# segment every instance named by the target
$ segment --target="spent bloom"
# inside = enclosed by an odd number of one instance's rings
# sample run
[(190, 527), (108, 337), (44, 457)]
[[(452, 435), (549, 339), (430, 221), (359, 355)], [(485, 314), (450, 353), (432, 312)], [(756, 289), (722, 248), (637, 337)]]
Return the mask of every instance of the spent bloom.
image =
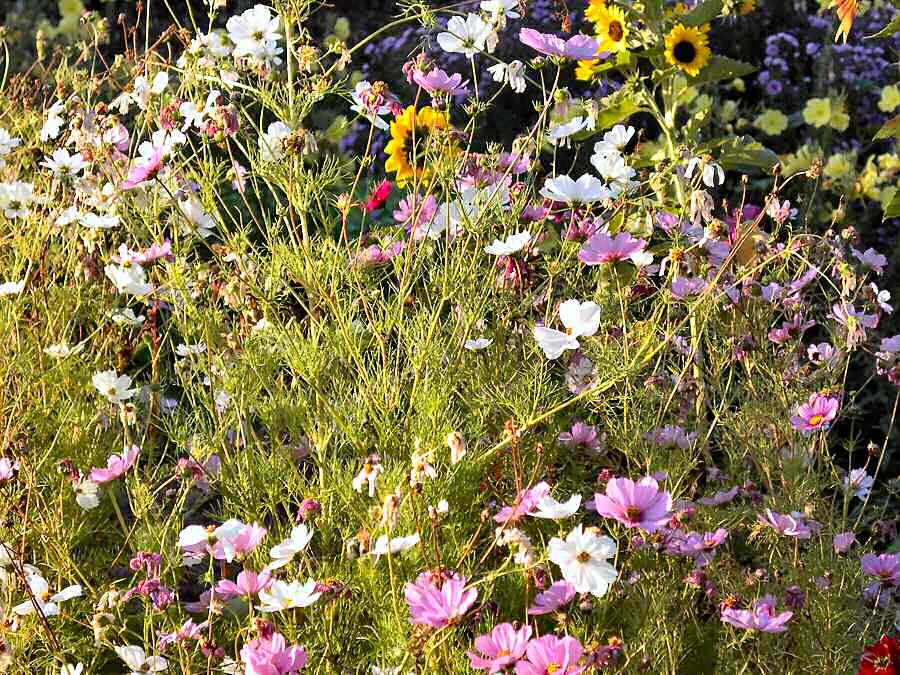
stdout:
[(672, 501), (670, 493), (660, 491), (658, 483), (653, 477), (646, 477), (637, 482), (625, 478), (614, 478), (607, 483), (605, 495), (595, 495), (594, 503), (598, 513), (603, 516), (615, 519), (627, 527), (636, 527), (652, 533), (665, 525), (673, 515), (671, 511)]

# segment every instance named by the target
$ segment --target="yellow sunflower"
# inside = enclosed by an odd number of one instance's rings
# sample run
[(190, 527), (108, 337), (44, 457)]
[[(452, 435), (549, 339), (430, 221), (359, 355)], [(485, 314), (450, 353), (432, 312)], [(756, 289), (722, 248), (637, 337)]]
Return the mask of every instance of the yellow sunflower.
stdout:
[(585, 12), (586, 19), (596, 24), (600, 15), (600, 13), (606, 10), (606, 0), (590, 0), (589, 5)]
[(449, 114), (427, 106), (417, 111), (414, 106), (409, 106), (390, 124), (391, 138), (386, 147), (385, 151), (388, 156), (385, 166), (385, 171), (397, 173), (395, 179), (398, 186), (404, 188), (410, 180), (427, 179), (430, 173), (425, 164), (427, 144), (436, 131), (447, 129), (449, 125)]
[(671, 31), (665, 39), (665, 56), (667, 61), (695, 78), (709, 62), (711, 54), (708, 44), (708, 36), (698, 27), (686, 27), (679, 23)]
[(599, 52), (621, 53), (627, 50), (627, 39), (629, 32), (624, 11), (617, 7), (607, 7), (597, 12), (597, 18), (594, 22), (600, 47)]
[(596, 78), (598, 66), (602, 64), (600, 59), (592, 59), (588, 60), (579, 60), (575, 71), (576, 79), (580, 81), (592, 81)]

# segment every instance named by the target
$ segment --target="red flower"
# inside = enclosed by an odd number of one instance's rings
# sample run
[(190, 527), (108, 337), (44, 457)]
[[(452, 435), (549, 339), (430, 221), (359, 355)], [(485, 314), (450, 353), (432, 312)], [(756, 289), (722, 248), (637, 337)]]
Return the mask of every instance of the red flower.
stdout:
[(861, 660), (858, 675), (900, 675), (900, 642), (896, 639), (885, 635), (876, 643), (866, 648)]
[(375, 189), (365, 205), (366, 211), (371, 212), (381, 207), (386, 201), (390, 195), (392, 190), (392, 183), (388, 180), (383, 180)]

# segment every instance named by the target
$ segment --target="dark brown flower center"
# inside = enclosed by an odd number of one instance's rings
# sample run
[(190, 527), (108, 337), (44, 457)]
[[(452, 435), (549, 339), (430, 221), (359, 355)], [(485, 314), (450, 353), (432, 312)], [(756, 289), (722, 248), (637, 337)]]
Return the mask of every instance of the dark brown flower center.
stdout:
[(697, 51), (695, 46), (689, 41), (681, 41), (673, 48), (673, 54), (676, 60), (680, 63), (687, 64), (691, 64), (697, 56)]
[(626, 515), (629, 520), (634, 521), (640, 520), (642, 513), (641, 509), (636, 506), (629, 506), (626, 511)]
[(621, 41), (624, 35), (624, 30), (622, 24), (618, 21), (612, 21), (609, 25), (608, 33), (609, 37), (612, 41), (617, 42)]

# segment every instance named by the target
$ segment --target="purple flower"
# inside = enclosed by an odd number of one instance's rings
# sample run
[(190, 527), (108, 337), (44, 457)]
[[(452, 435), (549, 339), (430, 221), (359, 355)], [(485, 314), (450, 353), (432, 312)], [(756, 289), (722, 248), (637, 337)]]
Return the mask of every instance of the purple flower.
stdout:
[(868, 601), (873, 601), (882, 608), (886, 606), (890, 600), (893, 588), (900, 584), (900, 554), (883, 554), (879, 555), (867, 554), (862, 559), (862, 571), (867, 575), (873, 577), (877, 580), (864, 590), (864, 596)]
[(698, 567), (702, 567), (708, 564), (714, 558), (716, 550), (728, 537), (729, 532), (722, 527), (713, 532), (701, 533), (693, 532), (684, 533), (679, 530), (674, 530), (668, 533), (666, 540), (666, 552), (671, 555), (681, 557), (690, 557), (694, 559)]
[(775, 609), (776, 599), (771, 595), (766, 595), (757, 601), (752, 610), (726, 608), (721, 611), (720, 617), (723, 622), (743, 629), (771, 633), (778, 633), (787, 631), (787, 623), (794, 614), (790, 610), (775, 615)]
[(583, 35), (576, 35), (565, 41), (554, 35), (542, 33), (530, 28), (521, 28), (519, 38), (522, 43), (534, 49), (540, 53), (550, 56), (557, 56), (574, 60), (584, 60), (596, 58), (599, 45), (590, 37)]
[(785, 515), (767, 508), (765, 516), (761, 514), (757, 515), (758, 521), (776, 530), (779, 534), (800, 539), (810, 539), (814, 531), (818, 531), (820, 527), (816, 522), (805, 518), (802, 514), (795, 514)]
[(676, 446), (683, 449), (687, 448), (697, 440), (700, 435), (696, 432), (687, 432), (680, 426), (667, 425), (646, 434), (644, 439), (661, 447)]
[(484, 670), (491, 674), (501, 672), (524, 656), (532, 631), (531, 627), (526, 625), (517, 630), (510, 623), (503, 623), (494, 627), (489, 635), (482, 635), (475, 639), (475, 647), (484, 657), (472, 651), (467, 652), (473, 669)]
[(834, 536), (833, 543), (834, 549), (836, 554), (842, 554), (848, 552), (856, 541), (855, 534), (851, 531), (839, 533)]
[(90, 481), (100, 484), (114, 480), (125, 474), (134, 464), (140, 451), (139, 446), (133, 444), (130, 448), (126, 447), (121, 455), (112, 454), (108, 459), (106, 468), (92, 468), (90, 475)]
[(871, 269), (880, 275), (888, 262), (887, 258), (883, 255), (879, 253), (872, 248), (868, 248), (862, 253), (854, 248), (850, 248), (854, 257), (861, 262), (864, 267)]
[(706, 288), (707, 284), (706, 280), (701, 277), (689, 277), (679, 276), (674, 278), (671, 285), (673, 298), (678, 299), (682, 299), (688, 296), (697, 294), (701, 292)]
[(456, 621), (464, 615), (476, 600), (478, 593), (476, 588), (466, 588), (466, 578), (452, 572), (438, 587), (434, 576), (428, 572), (421, 573), (415, 583), (407, 583), (405, 587), (405, 599), (410, 609), (412, 623), (440, 628)]
[(707, 497), (699, 499), (700, 504), (708, 506), (718, 506), (731, 502), (740, 492), (742, 488), (738, 485), (726, 491), (718, 491), (711, 497)]
[(670, 493), (660, 491), (657, 481), (651, 477), (646, 477), (636, 483), (627, 478), (614, 478), (607, 483), (605, 495), (595, 495), (594, 502), (597, 512), (601, 515), (618, 521), (628, 527), (637, 527), (653, 533), (668, 522), (672, 515), (671, 509), (672, 501)]
[(595, 427), (586, 424), (582, 422), (575, 422), (569, 432), (561, 432), (558, 437), (559, 441), (564, 445), (573, 449), (581, 447), (591, 451), (597, 452), (603, 447), (603, 443), (598, 439), (598, 433)]
[(548, 590), (538, 594), (535, 599), (534, 604), (527, 610), (529, 615), (542, 615), (550, 613), (569, 603), (573, 599), (576, 594), (576, 589), (572, 584), (564, 580), (554, 582)]
[(825, 430), (836, 417), (840, 402), (835, 398), (816, 393), (812, 393), (809, 398), (808, 402), (800, 405), (797, 410), (797, 414), (791, 417), (791, 422), (795, 429), (807, 434), (814, 431)]

